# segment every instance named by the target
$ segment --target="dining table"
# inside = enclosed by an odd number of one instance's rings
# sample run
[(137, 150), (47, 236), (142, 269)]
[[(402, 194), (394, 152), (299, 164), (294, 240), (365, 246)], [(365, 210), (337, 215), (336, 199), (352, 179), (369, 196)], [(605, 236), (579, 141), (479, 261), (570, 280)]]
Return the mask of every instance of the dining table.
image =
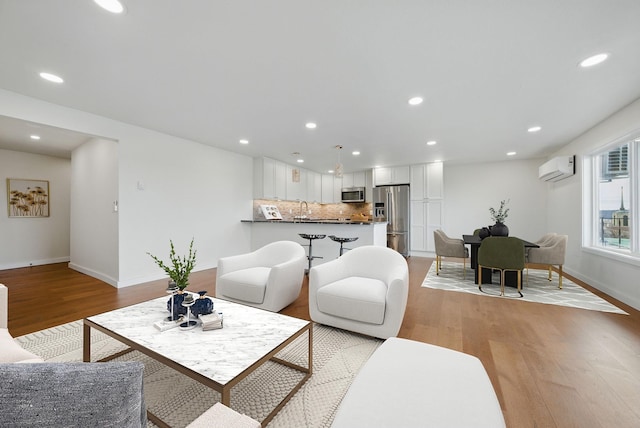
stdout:
[[(470, 264), (472, 269), (474, 269), (474, 275), (475, 283), (478, 284), (478, 259), (477, 261), (478, 251), (482, 242), (482, 238), (477, 235), (463, 235), (463, 240), (466, 245), (470, 245), (470, 258), (471, 256)], [(517, 271), (505, 271), (505, 286), (517, 287)], [(482, 284), (492, 284), (492, 268), (482, 268)], [(538, 244), (527, 241), (520, 238), (526, 248), (539, 248)]]

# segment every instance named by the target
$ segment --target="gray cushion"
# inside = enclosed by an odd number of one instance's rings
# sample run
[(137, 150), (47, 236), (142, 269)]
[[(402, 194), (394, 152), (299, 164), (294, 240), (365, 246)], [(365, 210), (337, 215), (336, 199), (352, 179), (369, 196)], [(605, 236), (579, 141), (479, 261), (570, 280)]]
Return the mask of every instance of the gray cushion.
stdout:
[(111, 362), (109, 363), (60, 363), (18, 364), (0, 364), (0, 377), (2, 384), (0, 391), (0, 412), (2, 423), (14, 427), (137, 427), (146, 426), (147, 419), (143, 391), (143, 377), (144, 365), (139, 362)]

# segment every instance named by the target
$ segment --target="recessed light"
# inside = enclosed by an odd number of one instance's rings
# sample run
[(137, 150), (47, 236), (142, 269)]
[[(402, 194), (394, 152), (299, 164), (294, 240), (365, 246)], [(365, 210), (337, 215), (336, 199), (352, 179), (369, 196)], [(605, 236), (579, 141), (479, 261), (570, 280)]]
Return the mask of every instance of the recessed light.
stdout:
[(587, 58), (581, 61), (580, 64), (581, 67), (589, 67), (594, 66), (601, 63), (607, 59), (608, 58), (608, 54), (604, 53), (600, 53)]
[(94, 2), (104, 9), (112, 13), (119, 14), (123, 12), (124, 11), (124, 7), (120, 1), (116, 0), (94, 0)]
[(426, 144), (429, 146), (432, 146), (437, 144), (438, 143), (434, 140), (430, 140), (432, 141), (428, 141)]
[(36, 135), (32, 135), (29, 137), (33, 140), (40, 140), (41, 138), (40, 136)]
[(413, 97), (408, 100), (408, 103), (413, 106), (418, 105), (419, 105), (423, 102), (423, 98), (418, 96), (414, 97)]
[(327, 173), (332, 174), (334, 173), (334, 170), (328, 170)]
[(305, 124), (305, 127), (309, 129), (315, 129), (317, 126), (317, 124), (313, 122), (309, 122)]
[(526, 130), (530, 133), (533, 133), (537, 132), (541, 130), (541, 127), (539, 126), (534, 126), (529, 128)]
[(353, 150), (352, 155), (356, 156), (360, 155), (360, 152), (358, 151), (354, 151)]
[(509, 152), (505, 153), (508, 155), (506, 156), (512, 156), (516, 155), (516, 152), (514, 151)]
[(304, 159), (297, 159), (297, 163), (304, 163)]
[(239, 143), (245, 145), (249, 144), (249, 140), (245, 139), (241, 139), (240, 138)]
[(40, 77), (46, 80), (56, 83), (63, 83), (64, 81), (62, 78), (56, 75), (50, 73), (44, 72), (39, 73)]

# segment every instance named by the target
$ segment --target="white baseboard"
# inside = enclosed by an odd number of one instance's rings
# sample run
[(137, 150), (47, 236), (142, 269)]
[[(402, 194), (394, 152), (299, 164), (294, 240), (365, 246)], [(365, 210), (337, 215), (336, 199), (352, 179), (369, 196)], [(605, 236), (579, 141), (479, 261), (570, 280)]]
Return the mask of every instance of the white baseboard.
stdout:
[(0, 264), (0, 270), (12, 269), (43, 265), (59, 263), (69, 262), (70, 257), (59, 257), (61, 258), (46, 259), (42, 260), (26, 261), (22, 261), (4, 264)]
[(110, 276), (100, 272), (90, 269), (84, 267), (70, 262), (68, 265), (69, 268), (85, 274), (92, 277), (100, 280), (112, 286), (117, 287), (117, 280)]
[(563, 271), (570, 275), (575, 277), (604, 293), (640, 311), (640, 299), (637, 295), (635, 296), (624, 293), (621, 293), (619, 289), (612, 288), (608, 285), (601, 282), (595, 279), (582, 274), (563, 265)]

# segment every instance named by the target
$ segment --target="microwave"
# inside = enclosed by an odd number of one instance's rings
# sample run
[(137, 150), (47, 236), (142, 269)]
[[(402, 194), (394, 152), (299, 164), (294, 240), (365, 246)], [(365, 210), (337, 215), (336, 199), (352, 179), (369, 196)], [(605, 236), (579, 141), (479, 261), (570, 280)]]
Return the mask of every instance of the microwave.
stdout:
[(365, 187), (352, 187), (350, 188), (342, 188), (341, 195), (341, 202), (346, 203), (361, 203), (365, 202)]

